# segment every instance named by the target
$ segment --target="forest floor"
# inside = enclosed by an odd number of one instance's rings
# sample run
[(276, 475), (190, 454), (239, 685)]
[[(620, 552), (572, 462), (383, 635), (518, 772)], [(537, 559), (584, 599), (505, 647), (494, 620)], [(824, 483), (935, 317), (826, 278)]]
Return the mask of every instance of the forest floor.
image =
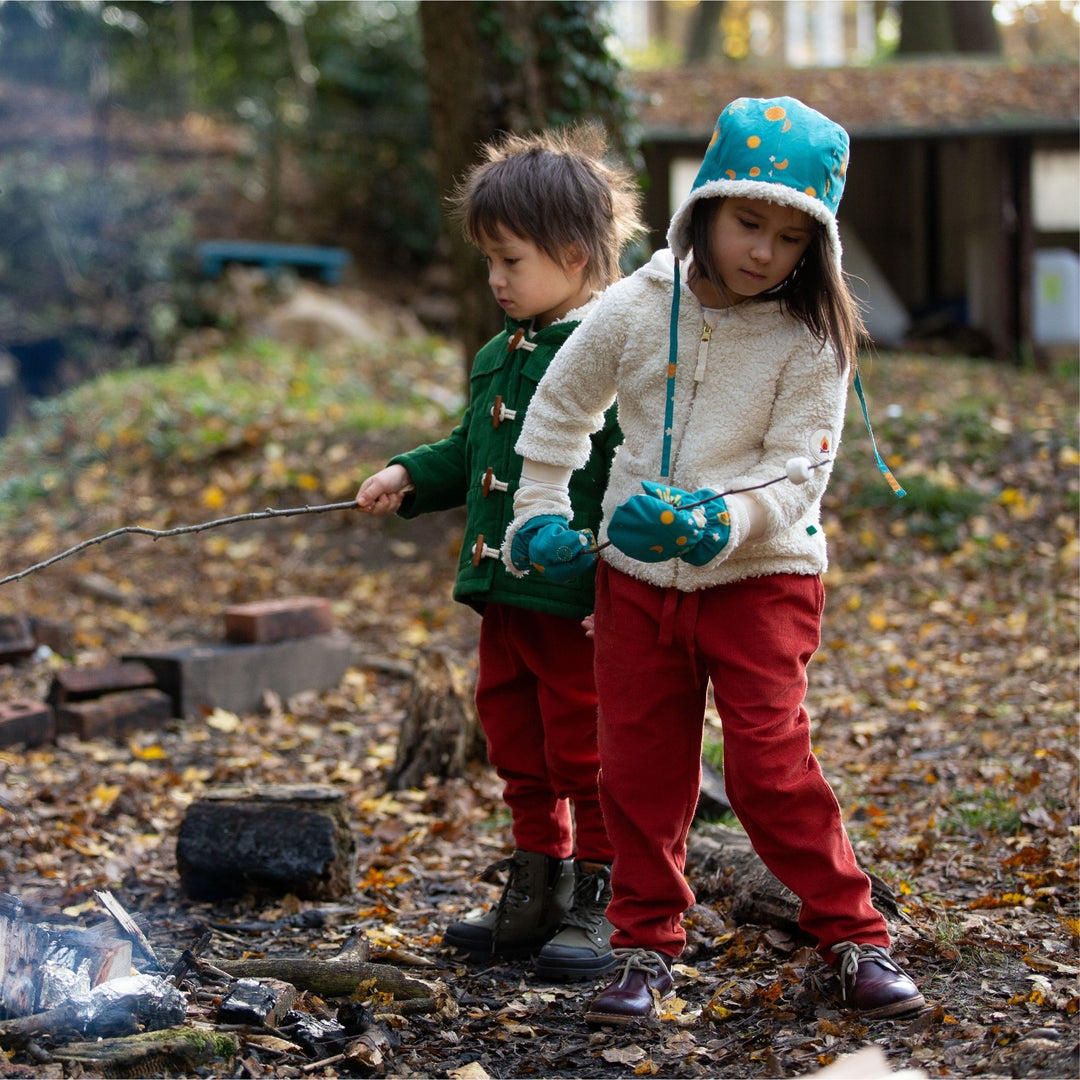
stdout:
[[(100, 920), (93, 890), (111, 889), (163, 955), (189, 948), (212, 927), (206, 959), (285, 954), (328, 958), (360, 934), (379, 958), (448, 988), (444, 1011), (389, 1019), (392, 1041), (379, 1064), (286, 1052), (246, 1039), (229, 1076), (544, 1077), (776, 1077), (808, 1075), (871, 1041), (883, 1047), (893, 1068), (920, 1067), (928, 1076), (1072, 1078), (1080, 1074), (1077, 748), (1078, 454), (1075, 372), (1035, 373), (964, 359), (881, 355), (864, 370), (879, 444), (910, 495), (897, 502), (879, 476), (855, 407), (824, 510), (831, 555), (822, 643), (809, 671), (814, 747), (841, 803), (860, 862), (887, 882), (898, 900), (894, 952), (923, 990), (930, 1008), (914, 1019), (865, 1023), (840, 1012), (810, 944), (788, 929), (736, 922), (729, 899), (692, 862), (687, 871), (700, 907), (690, 914), (690, 947), (676, 968), (676, 997), (656, 1024), (636, 1030), (590, 1029), (581, 1016), (595, 985), (539, 982), (525, 963), (472, 963), (440, 944), (444, 925), (499, 894), (476, 875), (509, 851), (508, 821), (491, 768), (477, 762), (465, 776), (396, 792), (386, 786), (408, 697), (408, 670), (423, 649), (444, 651), (467, 684), (474, 670), (478, 617), (449, 598), (464, 519), (457, 510), (406, 523), (345, 512), (235, 526), (156, 542), (130, 535), (94, 546), (0, 589), (0, 613), (26, 613), (68, 632), (72, 648), (0, 667), (0, 700), (45, 697), (58, 667), (97, 664), (164, 643), (220, 640), (223, 606), (272, 597), (324, 595), (362, 658), (339, 685), (239, 716), (222, 710), (115, 741), (62, 738), (54, 745), (0, 748), (0, 887), (46, 917)], [(47, 414), (8, 451), (0, 578), (125, 524), (171, 527), (260, 509), (350, 500), (359, 481), (393, 452), (449, 431), (455, 363), (392, 350), (321, 358), (323, 376), (362, 377), (374, 397), (417, 392), (443, 404), (365, 429), (341, 427), (329, 405), (279, 413), (228, 437), (205, 410), (147, 420), (148, 389), (135, 374), (125, 385), (124, 418), (90, 397)], [(186, 808), (210, 788), (235, 784), (330, 783), (346, 794), (359, 846), (354, 893), (334, 904), (252, 895), (214, 905), (185, 898), (174, 861), (177, 832)], [(59, 1063), (0, 1053), (0, 1076), (73, 1076)], [(16, 504), (12, 478), (21, 468), (41, 489)], [(264, 392), (274, 398), (272, 361), (260, 357)], [(183, 438), (158, 446), (169, 424)]]

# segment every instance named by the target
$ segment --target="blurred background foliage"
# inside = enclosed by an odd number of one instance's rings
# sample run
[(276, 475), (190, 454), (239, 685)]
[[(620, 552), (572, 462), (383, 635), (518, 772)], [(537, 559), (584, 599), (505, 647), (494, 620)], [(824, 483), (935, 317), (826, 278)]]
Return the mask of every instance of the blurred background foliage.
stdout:
[[(445, 227), (439, 199), (481, 138), (505, 128), (534, 128), (586, 118), (602, 120), (616, 149), (636, 166), (638, 138), (628, 65), (782, 62), (784, 3), (735, 0), (624, 5), (574, 0), (487, 0), (420, 4), (412, 0), (119, 0), (1, 0), (0, 5), (0, 392), (14, 371), (33, 395), (55, 391), (100, 370), (167, 361), (184, 332), (218, 320), (192, 254), (196, 240), (220, 236), (347, 247), (365, 284), (413, 283), (403, 302), (435, 291), (432, 268), (452, 267), (440, 285), (455, 297), (459, 335), (469, 356), (497, 318), (477, 270)], [(1076, 46), (1075, 0), (890, 3), (860, 6), (872, 14), (871, 45), (850, 62), (874, 62), (898, 51), (950, 51), (971, 43), (1012, 56)], [(462, 73), (473, 82), (474, 111), (431, 97), (431, 89)], [(648, 47), (636, 44), (622, 25), (631, 9), (649, 12)], [(469, 24), (467, 51), (436, 32)], [(962, 7), (966, 29), (954, 25)]]

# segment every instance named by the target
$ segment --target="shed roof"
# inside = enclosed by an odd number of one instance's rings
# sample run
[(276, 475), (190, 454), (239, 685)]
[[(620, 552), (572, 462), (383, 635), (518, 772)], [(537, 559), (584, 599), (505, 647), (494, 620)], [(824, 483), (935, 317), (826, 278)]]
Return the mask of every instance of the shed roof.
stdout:
[(1080, 131), (1080, 66), (1073, 62), (1016, 63), (997, 59), (952, 59), (944, 60), (917, 60), (862, 67), (799, 68), (708, 65), (633, 73), (630, 84), (643, 98), (638, 109), (649, 140), (707, 139), (723, 106), (738, 96), (769, 97), (791, 95), (828, 115), (855, 136), (866, 138), (943, 136), (961, 134), (1001, 134), (1070, 133)]

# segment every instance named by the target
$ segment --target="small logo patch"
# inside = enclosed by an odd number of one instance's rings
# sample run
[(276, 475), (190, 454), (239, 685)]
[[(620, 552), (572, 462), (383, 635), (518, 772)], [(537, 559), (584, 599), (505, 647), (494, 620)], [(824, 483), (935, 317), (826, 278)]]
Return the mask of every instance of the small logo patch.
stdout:
[(834, 443), (832, 430), (823, 428), (815, 431), (810, 440), (809, 445), (810, 454), (817, 461), (831, 457)]

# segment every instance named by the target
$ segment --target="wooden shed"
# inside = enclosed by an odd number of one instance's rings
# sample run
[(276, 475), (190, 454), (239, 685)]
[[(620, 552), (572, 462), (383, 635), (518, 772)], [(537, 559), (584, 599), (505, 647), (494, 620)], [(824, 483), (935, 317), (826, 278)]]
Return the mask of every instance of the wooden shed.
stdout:
[[(672, 210), (686, 194), (722, 106), (739, 96), (795, 96), (843, 125), (852, 136), (851, 167), (839, 217), (846, 266), (871, 313), (870, 328), (882, 346), (933, 342), (959, 352), (1016, 360), (1045, 358), (1050, 352), (1035, 321), (1035, 300), (1039, 269), (1050, 252), (1072, 263), (1080, 250), (1080, 68), (1074, 63), (1017, 64), (999, 60), (950, 58), (873, 66), (791, 69), (714, 66), (635, 73), (644, 133), (643, 150), (648, 175), (647, 212), (654, 243), (662, 244)], [(1073, 310), (1080, 302), (1070, 278), (1059, 301)]]

